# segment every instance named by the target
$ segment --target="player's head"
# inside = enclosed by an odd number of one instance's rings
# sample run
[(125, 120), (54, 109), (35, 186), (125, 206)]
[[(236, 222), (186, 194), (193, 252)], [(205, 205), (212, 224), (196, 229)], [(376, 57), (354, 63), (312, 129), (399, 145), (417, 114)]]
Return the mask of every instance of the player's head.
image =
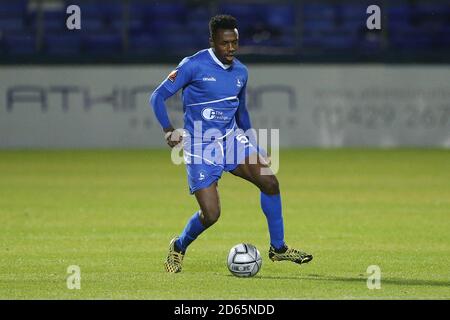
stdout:
[(238, 40), (239, 36), (237, 28), (237, 20), (233, 17), (229, 15), (216, 15), (210, 19), (209, 25), (210, 35), (209, 41), (211, 46), (214, 50), (215, 54), (220, 61), (225, 64), (231, 64), (233, 60), (234, 55), (238, 48)]

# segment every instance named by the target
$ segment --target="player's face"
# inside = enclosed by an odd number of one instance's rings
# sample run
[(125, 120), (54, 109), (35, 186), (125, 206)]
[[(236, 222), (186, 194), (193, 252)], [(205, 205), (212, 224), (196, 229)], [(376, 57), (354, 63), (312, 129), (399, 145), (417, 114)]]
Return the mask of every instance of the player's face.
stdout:
[(222, 63), (227, 64), (231, 64), (234, 58), (234, 55), (238, 48), (238, 33), (237, 29), (217, 29), (216, 33), (212, 39), (210, 39), (210, 44), (214, 51), (217, 57)]

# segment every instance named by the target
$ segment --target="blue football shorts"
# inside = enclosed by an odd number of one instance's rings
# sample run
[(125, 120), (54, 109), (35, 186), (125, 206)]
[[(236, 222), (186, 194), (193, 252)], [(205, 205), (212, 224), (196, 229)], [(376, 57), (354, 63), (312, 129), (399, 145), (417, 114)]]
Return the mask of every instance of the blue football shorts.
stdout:
[(203, 141), (197, 143), (190, 138), (183, 142), (183, 155), (186, 166), (189, 191), (191, 194), (200, 189), (205, 188), (221, 178), (223, 171), (229, 172), (233, 170), (240, 164), (245, 162), (246, 158), (253, 154), (249, 159), (249, 163), (256, 163), (256, 158), (258, 155), (258, 148), (251, 143), (242, 130), (238, 129), (231, 132), (226, 137), (207, 142)]

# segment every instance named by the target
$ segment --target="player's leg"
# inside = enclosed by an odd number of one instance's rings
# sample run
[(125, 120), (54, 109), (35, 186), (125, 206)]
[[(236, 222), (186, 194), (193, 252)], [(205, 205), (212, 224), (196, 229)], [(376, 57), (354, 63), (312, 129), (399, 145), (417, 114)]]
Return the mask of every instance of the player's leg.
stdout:
[(218, 190), (218, 185), (216, 181), (213, 184), (206, 188), (198, 190), (194, 193), (198, 203), (200, 207), (200, 211), (199, 217), (204, 227), (208, 228), (218, 221), (220, 214), (220, 200)]
[(278, 180), (274, 174), (266, 175), (261, 175), (261, 169), (266, 168), (266, 172), (271, 172), (270, 170), (260, 157), (258, 156), (256, 163), (250, 164), (247, 157), (245, 162), (238, 165), (231, 173), (236, 176), (240, 177), (251, 182), (260, 189), (260, 202), (262, 210), (267, 219), (269, 230), (271, 245), (278, 249), (282, 248), (284, 245), (284, 227), (283, 223), (281, 199), (279, 184)]
[[(271, 245), (269, 251), (269, 257), (274, 261), (289, 260), (300, 264), (308, 262), (312, 260), (313, 256), (297, 249), (290, 248), (285, 244), (284, 237), (284, 228), (282, 212), (282, 206), (279, 183), (275, 175), (271, 173), (270, 169), (264, 160), (258, 154), (256, 163), (250, 163), (248, 156), (245, 161), (237, 166), (231, 173), (235, 175), (251, 182), (261, 190), (260, 199), (261, 207), (266, 217), (268, 223)], [(272, 174), (261, 174), (263, 172)]]
[(181, 234), (172, 240), (169, 246), (169, 253), (165, 262), (166, 271), (173, 273), (180, 272), (182, 268), (182, 262), (186, 251), (189, 245), (204, 231), (216, 222), (220, 215), (220, 202), (217, 187), (217, 182), (213, 182), (210, 186), (197, 190), (194, 193), (200, 208), (189, 220)]
[(213, 182), (210, 186), (198, 190), (194, 192), (196, 198), (200, 208), (190, 219), (175, 244), (176, 248), (180, 251), (184, 253), (188, 247), (204, 230), (208, 228), (216, 222), (220, 215), (220, 201), (217, 186), (217, 182)]

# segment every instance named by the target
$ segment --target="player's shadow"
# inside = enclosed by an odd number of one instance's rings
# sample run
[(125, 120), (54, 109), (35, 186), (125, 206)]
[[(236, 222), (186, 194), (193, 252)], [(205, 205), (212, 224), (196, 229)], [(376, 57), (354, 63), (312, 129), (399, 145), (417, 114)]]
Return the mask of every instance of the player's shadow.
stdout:
[[(271, 280), (282, 280), (286, 279), (291, 280), (314, 281), (330, 281), (355, 282), (359, 282), (359, 283), (368, 281), (366, 277), (343, 277), (322, 275), (312, 274), (307, 275), (297, 276), (269, 276), (261, 275), (259, 278), (262, 280), (266, 279)], [(450, 287), (450, 281), (427, 280), (415, 279), (409, 279), (393, 278), (381, 277), (381, 284), (390, 284), (404, 286), (429, 286), (446, 287)]]

